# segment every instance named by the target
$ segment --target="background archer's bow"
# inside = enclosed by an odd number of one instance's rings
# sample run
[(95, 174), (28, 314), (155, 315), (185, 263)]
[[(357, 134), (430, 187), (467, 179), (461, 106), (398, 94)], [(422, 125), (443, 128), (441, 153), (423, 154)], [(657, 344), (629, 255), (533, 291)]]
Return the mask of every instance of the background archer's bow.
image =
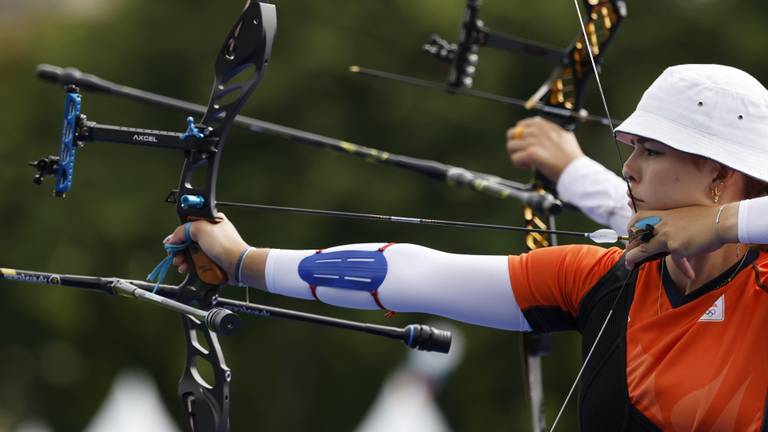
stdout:
[[(161, 239), (178, 221), (163, 198), (178, 181), (177, 154), (92, 143), (79, 154), (75, 191), (64, 201), (51, 199), (50, 188), (34, 189), (26, 162), (57, 147), (62, 94), (33, 77), (37, 63), (69, 64), (129, 85), (202, 103), (208, 100), (212, 59), (238, 5), (223, 6), (221, 2), (77, 1), (2, 2), (0, 68), (1, 131), (0, 218), (4, 223), (0, 264), (70, 273), (143, 276), (162, 256)], [(518, 108), (349, 76), (349, 64), (372, 65), (442, 82), (447, 72), (419, 50), (430, 34), (454, 35), (463, 15), (463, 0), (375, 1), (352, 2), (279, 2), (280, 28), (267, 77), (243, 112), (258, 118), (402, 154), (437, 160), (525, 182), (530, 174), (512, 169), (503, 148), (503, 131), (528, 113)], [(19, 418), (43, 418), (58, 431), (81, 430), (105, 395), (112, 377), (125, 366), (139, 366), (153, 372), (168, 406), (173, 408), (183, 349), (177, 315), (138, 304), (51, 287), (2, 284), (0, 296), (0, 430), (10, 429)], [(403, 349), (364, 337), (285, 322), (245, 319), (241, 333), (223, 344), (229, 366), (238, 373), (232, 392), (232, 430), (252, 430), (255, 423), (265, 431), (350, 430), (359, 422), (390, 367), (403, 357)], [(518, 224), (521, 205), (454, 188), (400, 171), (270, 137), (232, 130), (220, 170), (218, 196), (241, 201), (510, 224)], [(602, 76), (614, 116), (625, 118), (649, 83), (669, 64), (692, 62), (731, 63), (768, 80), (768, 66), (761, 62), (768, 4), (755, 0), (734, 5), (724, 0), (629, 2), (630, 14), (605, 59)], [(516, 340), (498, 331), (465, 326), (468, 341), (466, 361), (443, 389), (439, 402), (455, 430), (522, 430), (527, 422)], [(522, 234), (503, 234), (246, 212), (232, 209), (227, 212), (250, 242), (281, 247), (315, 247), (366, 240), (412, 242), (450, 251), (489, 254), (521, 253)], [(565, 48), (579, 29), (571, 2), (484, 1), (483, 16), (495, 30)], [(474, 89), (527, 98), (551, 72), (551, 63), (489, 50), (483, 54)], [(100, 95), (88, 96), (88, 110), (105, 122), (182, 131), (184, 117), (176, 112)], [(576, 335), (555, 335), (553, 355), (544, 360), (546, 395), (564, 395), (579, 363), (579, 346)], [(616, 157), (602, 125), (583, 124), (578, 134), (587, 154), (614, 169)], [(379, 319), (377, 313), (348, 311), (296, 300), (257, 296), (261, 302), (363, 320)], [(590, 230), (596, 227), (572, 211), (559, 218), (559, 229)], [(592, 82), (583, 103), (595, 115), (602, 111)], [(575, 410), (570, 410), (558, 430), (573, 430)], [(411, 321), (413, 317), (396, 316), (380, 323), (395, 324)], [(546, 407), (550, 419), (560, 398), (555, 396)]]

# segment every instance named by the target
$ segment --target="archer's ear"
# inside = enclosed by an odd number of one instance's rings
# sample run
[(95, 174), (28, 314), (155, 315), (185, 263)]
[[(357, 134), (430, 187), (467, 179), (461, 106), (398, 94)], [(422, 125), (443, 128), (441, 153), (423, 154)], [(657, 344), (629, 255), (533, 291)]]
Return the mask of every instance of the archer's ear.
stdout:
[(738, 173), (738, 171), (714, 161), (708, 160), (712, 170), (713, 176), (712, 183), (729, 183)]

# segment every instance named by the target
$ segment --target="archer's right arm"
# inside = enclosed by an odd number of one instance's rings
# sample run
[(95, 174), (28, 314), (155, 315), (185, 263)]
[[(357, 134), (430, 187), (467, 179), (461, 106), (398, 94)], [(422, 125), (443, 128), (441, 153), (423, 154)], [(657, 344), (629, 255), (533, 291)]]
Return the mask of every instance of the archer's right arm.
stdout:
[(519, 121), (514, 128), (510, 128), (507, 133), (506, 149), (513, 164), (521, 168), (535, 168), (555, 184), (559, 198), (577, 207), (580, 211), (599, 224), (607, 226), (621, 234), (626, 234), (626, 226), (633, 213), (627, 203), (627, 184), (623, 179), (599, 163), (584, 155), (574, 134), (565, 130), (557, 124), (539, 117), (533, 117)]

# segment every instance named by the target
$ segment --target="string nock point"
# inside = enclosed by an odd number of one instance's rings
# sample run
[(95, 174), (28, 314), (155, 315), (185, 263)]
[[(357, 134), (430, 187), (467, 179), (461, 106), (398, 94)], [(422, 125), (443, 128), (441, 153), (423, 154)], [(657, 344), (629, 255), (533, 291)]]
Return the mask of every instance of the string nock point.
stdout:
[(204, 197), (197, 195), (183, 195), (180, 201), (180, 205), (183, 209), (187, 209), (192, 208), (198, 209), (203, 207), (205, 203)]
[(644, 243), (648, 243), (654, 235), (655, 226), (661, 222), (661, 218), (657, 216), (650, 216), (639, 220), (631, 227), (629, 235), (629, 241), (633, 241), (639, 238)]

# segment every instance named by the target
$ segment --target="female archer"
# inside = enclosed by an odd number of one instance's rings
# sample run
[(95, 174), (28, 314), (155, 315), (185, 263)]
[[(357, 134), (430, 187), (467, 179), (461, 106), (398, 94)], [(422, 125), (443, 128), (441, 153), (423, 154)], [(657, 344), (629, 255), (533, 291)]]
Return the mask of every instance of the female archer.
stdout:
[[(768, 389), (768, 345), (764, 341), (768, 318), (768, 254), (744, 244), (768, 241), (767, 198), (761, 198), (768, 186), (768, 91), (755, 79), (739, 69), (715, 65), (684, 65), (668, 68), (646, 91), (633, 114), (615, 130), (618, 140), (634, 148), (623, 169), (638, 215), (654, 222), (656, 236), (647, 244), (634, 240), (627, 255), (620, 248), (574, 245), (539, 249), (519, 256), (479, 256), (446, 253), (411, 244), (364, 243), (316, 250), (257, 249), (249, 246), (226, 219), (220, 224), (197, 222), (178, 228), (165, 242), (182, 243), (191, 238), (229, 274), (232, 283), (256, 287), (270, 292), (355, 308), (431, 313), (470, 323), (515, 331), (579, 331), (583, 336), (584, 371), (581, 376), (580, 417), (581, 430), (760, 430), (765, 427)], [(180, 254), (173, 261), (185, 272), (189, 265)], [(657, 252), (673, 252), (670, 256), (652, 259)]]

